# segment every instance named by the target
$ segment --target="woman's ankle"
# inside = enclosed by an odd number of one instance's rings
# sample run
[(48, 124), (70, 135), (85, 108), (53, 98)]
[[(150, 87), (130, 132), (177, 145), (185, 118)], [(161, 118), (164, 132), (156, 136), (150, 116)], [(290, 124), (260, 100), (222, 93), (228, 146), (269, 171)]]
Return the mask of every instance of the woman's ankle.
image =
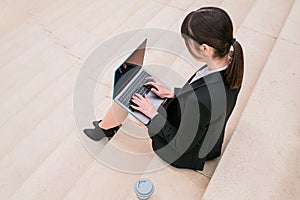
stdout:
[(103, 123), (102, 119), (98, 124), (98, 125), (101, 129), (106, 130), (117, 127), (119, 125), (114, 125)]
[(102, 129), (106, 130), (108, 129), (104, 126), (103, 125), (102, 121), (103, 120), (99, 121), (98, 126)]

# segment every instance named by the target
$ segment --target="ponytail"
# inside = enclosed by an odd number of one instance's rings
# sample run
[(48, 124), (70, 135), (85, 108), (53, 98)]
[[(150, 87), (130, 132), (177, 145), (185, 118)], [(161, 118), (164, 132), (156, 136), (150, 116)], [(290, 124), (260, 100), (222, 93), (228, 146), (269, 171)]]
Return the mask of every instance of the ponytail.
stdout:
[[(228, 14), (223, 9), (215, 7), (203, 7), (199, 9), (188, 14), (185, 18), (182, 24), (181, 29), (181, 33), (184, 39), (188, 37), (194, 40), (199, 44), (206, 44), (214, 48), (214, 53), (213, 57), (224, 58), (231, 55), (231, 61), (224, 73), (224, 78), (225, 82), (229, 87), (231, 89), (236, 89), (240, 87), (242, 83), (243, 78), (244, 64), (243, 51), (241, 45), (236, 40), (233, 36), (233, 25), (231, 20)], [(233, 47), (234, 51), (230, 51), (231, 47)]]
[(225, 81), (228, 85), (230, 89), (236, 89), (240, 87), (242, 83), (243, 78), (244, 66), (244, 62), (243, 51), (241, 46), (240, 43), (235, 40), (232, 43), (232, 45), (234, 50), (235, 51), (231, 52), (231, 62), (226, 70), (224, 74), (225, 78)]

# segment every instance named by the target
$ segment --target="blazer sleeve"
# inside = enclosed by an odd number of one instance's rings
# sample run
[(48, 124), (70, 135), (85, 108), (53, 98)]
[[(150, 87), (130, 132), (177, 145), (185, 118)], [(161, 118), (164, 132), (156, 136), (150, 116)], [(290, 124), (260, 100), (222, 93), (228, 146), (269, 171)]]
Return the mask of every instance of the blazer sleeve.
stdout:
[(150, 122), (147, 126), (149, 135), (152, 138), (155, 134), (159, 136), (167, 142), (176, 152), (181, 153), (185, 153), (189, 151), (195, 147), (200, 141), (206, 133), (206, 126), (209, 122), (210, 118), (208, 110), (203, 104), (199, 103), (195, 95), (190, 95), (186, 100), (185, 105), (181, 114), (181, 119), (180, 124), (178, 128), (173, 125), (169, 122), (167, 120), (165, 116), (161, 114), (157, 114)]
[(174, 96), (177, 96), (178, 92), (182, 89), (180, 88), (175, 87), (174, 90)]

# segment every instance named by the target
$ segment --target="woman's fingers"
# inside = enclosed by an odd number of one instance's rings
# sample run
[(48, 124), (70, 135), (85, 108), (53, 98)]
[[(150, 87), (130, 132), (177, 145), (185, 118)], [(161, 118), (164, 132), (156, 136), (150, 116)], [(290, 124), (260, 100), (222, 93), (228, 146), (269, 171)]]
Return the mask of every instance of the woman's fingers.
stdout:
[(160, 94), (159, 90), (155, 88), (151, 88), (151, 92), (152, 92), (158, 96), (160, 95)]
[(148, 82), (143, 85), (145, 86), (155, 86), (157, 84), (154, 82)]
[(136, 93), (132, 96), (138, 98), (139, 100), (143, 99), (143, 96), (141, 95), (142, 94)]
[(131, 101), (139, 106), (141, 103), (141, 102), (145, 100), (146, 98), (141, 95), (137, 93), (136, 93), (132, 96), (132, 100)]
[(147, 82), (149, 83), (145, 83), (144, 86), (149, 87), (151, 88), (149, 89), (154, 89), (158, 91), (160, 87), (159, 84), (152, 82)]
[(148, 97), (147, 96), (146, 94), (144, 97), (144, 98), (146, 101), (150, 101)]
[(148, 98), (147, 96), (143, 96), (137, 93), (135, 93), (132, 98), (131, 101), (132, 104), (130, 105), (132, 109), (136, 110), (144, 114), (149, 117), (152, 117), (157, 113), (152, 103)]
[(132, 107), (134, 110), (141, 111), (140, 107), (139, 106), (131, 105), (129, 106)]
[(145, 101), (146, 98), (145, 98), (141, 95), (137, 93), (135, 93), (132, 97), (131, 102), (133, 103), (130, 106), (135, 110), (139, 111), (143, 113), (145, 112), (143, 112), (144, 110), (143, 105)]
[(137, 105), (138, 105), (140, 101), (136, 98), (132, 98), (131, 101), (133, 103)]
[(150, 80), (150, 81), (158, 83), (159, 81), (157, 78), (153, 77), (147, 77), (144, 79), (149, 80)]
[(154, 79), (156, 78), (153, 77), (148, 77), (144, 78), (147, 80), (156, 81)]
[(143, 101), (145, 102), (150, 101), (146, 95), (144, 96), (141, 95), (137, 93), (136, 92), (133, 96), (131, 101), (139, 106)]

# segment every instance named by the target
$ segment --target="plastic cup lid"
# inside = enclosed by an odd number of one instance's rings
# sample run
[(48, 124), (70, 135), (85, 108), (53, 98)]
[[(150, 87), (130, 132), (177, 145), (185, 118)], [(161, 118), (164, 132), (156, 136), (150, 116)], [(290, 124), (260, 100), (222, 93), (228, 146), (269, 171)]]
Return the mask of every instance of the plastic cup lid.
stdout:
[(142, 178), (138, 180), (135, 185), (135, 192), (140, 195), (151, 195), (153, 192), (153, 186), (152, 182), (148, 179), (144, 178)]

